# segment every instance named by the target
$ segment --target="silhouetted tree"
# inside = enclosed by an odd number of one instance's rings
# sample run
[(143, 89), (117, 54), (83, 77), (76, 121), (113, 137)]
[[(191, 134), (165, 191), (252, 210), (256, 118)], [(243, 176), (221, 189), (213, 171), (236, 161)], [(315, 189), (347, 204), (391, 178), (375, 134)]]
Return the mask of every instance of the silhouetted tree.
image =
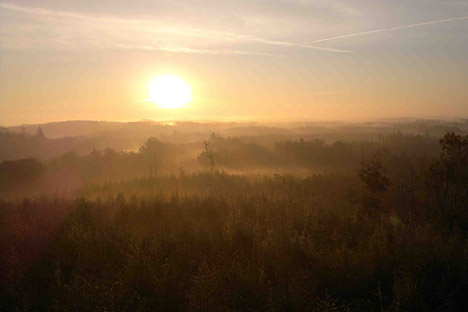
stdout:
[(382, 204), (379, 198), (379, 194), (384, 193), (387, 189), (390, 184), (389, 178), (385, 175), (382, 163), (376, 159), (372, 161), (362, 163), (358, 173), (360, 179), (365, 186), (368, 191), (368, 193), (363, 196), (362, 200), (364, 209), (366, 214), (374, 215), (378, 211), (382, 209)]
[(35, 137), (41, 140), (45, 139), (45, 135), (41, 127), (38, 127)]
[(369, 191), (374, 195), (380, 193), (382, 193), (386, 191), (390, 183), (389, 179), (385, 176), (382, 164), (380, 161), (372, 161), (368, 162), (363, 162), (359, 171), (359, 177)]
[(440, 141), (442, 148), (442, 152), (439, 160), (433, 164), (429, 171), (429, 181), (434, 190), (439, 214), (454, 220), (467, 213), (462, 212), (467, 210), (468, 188), (468, 136), (464, 136), (458, 135), (453, 132), (448, 132)]
[(205, 140), (207, 141), (204, 141), (204, 149), (203, 154), (209, 159), (210, 167), (210, 171), (213, 172), (215, 167), (214, 156), (213, 148), (210, 142), (210, 141)]
[(28, 187), (35, 184), (41, 178), (45, 171), (45, 167), (40, 163), (33, 159), (19, 159), (21, 160), (9, 161), (5, 161), (0, 164), (0, 190), (12, 189), (24, 187)]
[(148, 163), (150, 176), (157, 175), (158, 168), (163, 157), (165, 152), (167, 152), (165, 148), (165, 144), (161, 142), (157, 139), (151, 136), (139, 149), (140, 154), (143, 155)]

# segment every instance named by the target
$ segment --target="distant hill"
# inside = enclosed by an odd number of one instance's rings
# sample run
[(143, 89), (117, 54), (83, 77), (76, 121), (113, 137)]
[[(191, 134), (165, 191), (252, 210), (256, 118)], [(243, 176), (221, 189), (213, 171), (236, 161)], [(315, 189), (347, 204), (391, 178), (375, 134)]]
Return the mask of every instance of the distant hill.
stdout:
[(40, 126), (47, 138), (53, 138), (83, 136), (97, 137), (118, 135), (123, 138), (129, 137), (134, 138), (153, 136), (166, 136), (181, 133), (193, 138), (215, 132), (223, 135), (240, 136), (315, 134), (346, 132), (364, 133), (369, 132), (400, 132), (438, 136), (443, 135), (445, 131), (468, 132), (468, 120), (451, 121), (443, 120), (432, 120), (408, 118), (401, 118), (397, 119), (383, 119), (370, 122), (359, 122), (327, 121), (259, 123), (255, 122), (226, 122), (204, 121), (170, 121), (158, 122), (149, 120), (130, 122), (89, 121), (83, 120), (55, 122), (40, 124), (27, 124), (5, 128), (0, 127), (0, 131), (9, 131), (34, 135)]
[(26, 124), (19, 126), (12, 126), (7, 129), (14, 132), (22, 132), (24, 131), (29, 134), (35, 134), (38, 128), (41, 127), (47, 137), (51, 138), (64, 137), (84, 136), (95, 135), (99, 133), (117, 130), (125, 125), (125, 123), (118, 122), (96, 121), (84, 121), (79, 120), (75, 121), (52, 122), (43, 124)]
[[(400, 120), (382, 120), (358, 123), (330, 121), (290, 122), (260, 123), (252, 122), (180, 121), (166, 121), (162, 122), (148, 121), (124, 122), (88, 121), (69, 121), (24, 125), (5, 128), (0, 128), (0, 161), (3, 160), (32, 157), (37, 158), (47, 158), (71, 151), (83, 154), (88, 153), (94, 149), (101, 149), (110, 148), (120, 151), (136, 150), (150, 137), (154, 137), (161, 141), (179, 144), (193, 144), (202, 146), (201, 142), (209, 138), (212, 133), (225, 137), (245, 137), (250, 141), (266, 146), (273, 146), (275, 142), (286, 140), (309, 139), (320, 139), (330, 143), (341, 140), (347, 141), (366, 140), (374, 141), (379, 140), (380, 136), (396, 133), (441, 137), (449, 130), (461, 134), (468, 134), (468, 120), (451, 121), (441, 120)], [(40, 136), (37, 135), (39, 126), (42, 130)]]

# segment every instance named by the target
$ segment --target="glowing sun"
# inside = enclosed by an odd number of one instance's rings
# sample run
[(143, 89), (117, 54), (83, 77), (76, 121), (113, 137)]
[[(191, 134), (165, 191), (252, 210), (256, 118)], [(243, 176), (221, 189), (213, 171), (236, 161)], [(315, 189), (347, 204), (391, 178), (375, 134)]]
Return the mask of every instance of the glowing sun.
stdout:
[(183, 107), (187, 105), (192, 99), (192, 93), (190, 85), (183, 79), (177, 76), (171, 75), (163, 75), (156, 78), (150, 82), (149, 86), (150, 100), (157, 104), (162, 108), (169, 109), (175, 109)]

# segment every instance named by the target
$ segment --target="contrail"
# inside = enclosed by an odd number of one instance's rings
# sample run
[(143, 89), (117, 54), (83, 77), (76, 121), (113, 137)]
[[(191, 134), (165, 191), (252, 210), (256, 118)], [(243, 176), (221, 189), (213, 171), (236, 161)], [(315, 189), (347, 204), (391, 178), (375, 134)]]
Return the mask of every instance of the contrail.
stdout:
[(394, 27), (390, 28), (380, 29), (360, 32), (351, 34), (332, 37), (315, 40), (310, 43), (316, 43), (335, 40), (340, 39), (356, 37), (365, 35), (378, 33), (385, 32), (390, 32), (399, 30), (404, 29), (414, 28), (423, 26), (450, 22), (462, 20), (468, 20), (468, 16), (462, 16), (464, 17), (459, 17), (447, 19), (438, 20), (419, 23)]
[(339, 53), (352, 53), (352, 51), (348, 50), (331, 48), (318, 46), (307, 44), (295, 43), (291, 42), (274, 40), (270, 40), (258, 38), (253, 38), (247, 37), (243, 39), (246, 41), (250, 41), (262, 43), (267, 45), (286, 46), (293, 47), (297, 47), (316, 50), (323, 51)]
[[(136, 25), (143, 29), (157, 33), (198, 37), (209, 38), (221, 40), (237, 40), (245, 42), (256, 42), (267, 45), (279, 46), (296, 47), (336, 53), (351, 53), (352, 51), (292, 42), (273, 40), (253, 37), (246, 35), (228, 32), (220, 32), (204, 29), (198, 29), (191, 27), (170, 28), (166, 25), (160, 24), (150, 20), (118, 18), (106, 16), (99, 16), (87, 15), (63, 11), (59, 11), (33, 7), (25, 7), (7, 3), (0, 3), (0, 8), (34, 15), (39, 15), (63, 18), (71, 18), (96, 22)], [(167, 48), (163, 47), (159, 50), (184, 53), (209, 54), (237, 54), (275, 56), (268, 53), (259, 53), (244, 51), (238, 51), (220, 50), (206, 50), (187, 48)]]
[(276, 54), (265, 53), (259, 52), (253, 52), (240, 50), (212, 49), (196, 49), (182, 46), (178, 46), (172, 47), (147, 48), (150, 49), (178, 53), (202, 54), (219, 55), (248, 55), (261, 56), (280, 57), (284, 57)]

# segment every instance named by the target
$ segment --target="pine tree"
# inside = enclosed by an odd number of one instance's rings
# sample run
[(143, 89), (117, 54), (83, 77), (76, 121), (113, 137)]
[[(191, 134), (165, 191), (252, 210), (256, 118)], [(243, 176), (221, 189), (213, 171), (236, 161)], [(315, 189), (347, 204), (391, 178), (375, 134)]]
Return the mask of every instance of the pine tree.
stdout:
[(43, 140), (41, 139), (45, 139), (45, 135), (41, 127), (40, 126), (37, 130), (36, 134), (35, 136), (40, 139)]

